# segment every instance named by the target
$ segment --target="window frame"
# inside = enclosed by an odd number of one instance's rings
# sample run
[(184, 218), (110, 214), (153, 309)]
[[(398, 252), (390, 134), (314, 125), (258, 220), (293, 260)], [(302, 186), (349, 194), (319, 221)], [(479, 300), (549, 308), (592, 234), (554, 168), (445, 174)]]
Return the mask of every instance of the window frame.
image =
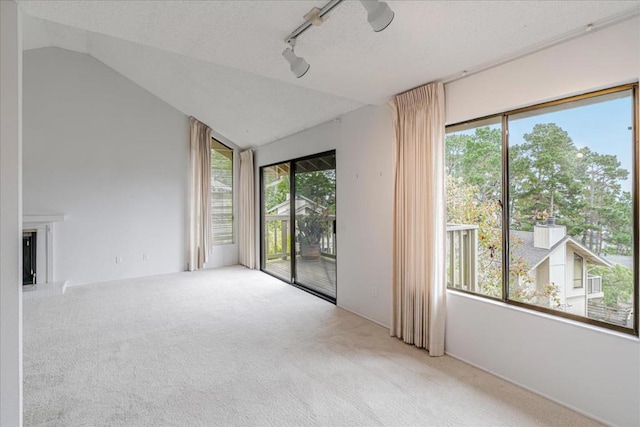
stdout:
[[(230, 158), (231, 166), (231, 237), (231, 241), (217, 242), (215, 240), (215, 235), (213, 225), (213, 211), (210, 220), (211, 232), (211, 247), (217, 247), (231, 245), (236, 243), (235, 239), (236, 235), (235, 230), (235, 216), (234, 212), (235, 206), (235, 180), (234, 176), (235, 172), (235, 150), (222, 142), (216, 138), (212, 136), (211, 141), (210, 156), (212, 156), (215, 150), (220, 151), (223, 150), (214, 148), (213, 143), (216, 143), (227, 149), (231, 154), (231, 160)], [(211, 165), (211, 177), (212, 183), (214, 177), (213, 162)], [(213, 191), (211, 191), (211, 197), (213, 202)], [(213, 206), (210, 207), (213, 210)]]
[[(585, 276), (584, 272), (585, 264), (584, 258), (578, 254), (574, 252), (573, 263), (573, 289), (583, 289), (585, 285)], [(576, 278), (576, 261), (580, 260), (580, 275), (579, 279)], [(577, 287), (576, 284), (577, 279), (579, 280), (579, 284)]]
[(508, 120), (509, 116), (531, 111), (539, 110), (568, 103), (610, 94), (627, 91), (631, 91), (632, 103), (632, 154), (633, 160), (631, 177), (633, 210), (632, 214), (633, 228), (633, 241), (632, 246), (636, 261), (633, 266), (633, 327), (629, 328), (582, 316), (518, 301), (509, 298), (509, 257), (510, 253), (509, 242), (509, 227), (510, 221), (508, 209), (502, 209), (502, 298), (494, 297), (470, 291), (451, 287), (447, 285), (447, 290), (472, 295), (476, 297), (497, 301), (513, 306), (579, 322), (639, 337), (640, 281), (640, 262), (637, 258), (640, 250), (640, 142), (640, 114), (639, 83), (635, 82), (561, 98), (551, 101), (535, 104), (525, 107), (506, 111), (446, 125), (445, 130), (455, 127), (466, 126), (479, 122), (500, 119), (502, 134), (502, 154), (501, 163), (502, 183), (501, 187), (502, 197), (501, 202), (509, 201), (509, 137)]

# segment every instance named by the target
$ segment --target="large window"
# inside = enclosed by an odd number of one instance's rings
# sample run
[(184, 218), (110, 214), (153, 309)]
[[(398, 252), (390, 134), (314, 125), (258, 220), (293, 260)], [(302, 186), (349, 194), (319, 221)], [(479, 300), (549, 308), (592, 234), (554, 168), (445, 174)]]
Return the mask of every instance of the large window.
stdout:
[(502, 135), (499, 117), (450, 128), (446, 140), (445, 166), (447, 193), (447, 211), (448, 285), (453, 288), (460, 289), (496, 298), (502, 298), (502, 214), (500, 204), (502, 197), (501, 184)]
[(637, 95), (637, 85), (627, 85), (519, 110), (447, 128), (445, 165), (447, 192), (447, 281), (450, 288), (494, 298), (513, 304), (626, 332), (638, 333), (638, 265), (638, 189)]
[(213, 245), (219, 245), (230, 244), (234, 242), (233, 225), (233, 150), (212, 138), (211, 145), (211, 219)]

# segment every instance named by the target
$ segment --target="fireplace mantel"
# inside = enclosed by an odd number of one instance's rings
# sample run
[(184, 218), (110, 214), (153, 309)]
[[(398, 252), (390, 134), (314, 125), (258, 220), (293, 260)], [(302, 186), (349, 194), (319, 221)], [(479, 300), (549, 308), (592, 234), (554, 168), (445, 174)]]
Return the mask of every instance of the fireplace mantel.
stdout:
[(23, 224), (51, 223), (58, 222), (62, 222), (67, 220), (67, 215), (63, 214), (41, 214), (37, 215), (29, 214), (24, 214), (23, 217)]

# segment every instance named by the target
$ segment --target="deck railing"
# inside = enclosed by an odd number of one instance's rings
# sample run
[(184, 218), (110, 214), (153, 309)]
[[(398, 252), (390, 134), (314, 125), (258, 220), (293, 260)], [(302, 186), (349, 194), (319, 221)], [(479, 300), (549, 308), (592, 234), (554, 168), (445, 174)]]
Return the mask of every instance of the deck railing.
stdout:
[[(267, 260), (279, 258), (286, 260), (291, 256), (291, 242), (289, 228), (290, 216), (288, 215), (269, 215), (265, 216), (264, 238), (264, 243), (266, 250), (266, 256)], [(336, 236), (334, 232), (334, 227), (335, 215), (329, 215), (327, 218), (327, 225), (319, 243), (322, 256), (335, 258), (337, 251), (337, 247)], [(300, 251), (298, 246), (295, 253)]]
[(478, 225), (471, 225), (447, 224), (447, 286), (455, 288), (475, 292), (477, 285), (477, 259), (478, 237)]
[(602, 276), (594, 276), (588, 275), (587, 280), (587, 293), (590, 294), (600, 293), (603, 292), (602, 280)]
[(632, 327), (633, 324), (632, 307), (611, 307), (605, 306), (603, 302), (599, 302), (596, 300), (588, 300), (587, 309), (587, 318), (600, 320), (617, 325), (627, 327)]

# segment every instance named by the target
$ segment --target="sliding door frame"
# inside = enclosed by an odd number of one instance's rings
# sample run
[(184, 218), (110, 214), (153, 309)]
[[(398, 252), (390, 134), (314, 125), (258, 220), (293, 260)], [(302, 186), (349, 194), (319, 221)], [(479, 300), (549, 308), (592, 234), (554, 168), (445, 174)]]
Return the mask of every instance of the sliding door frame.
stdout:
[[(337, 266), (338, 258), (337, 253), (335, 258), (336, 268), (336, 296), (335, 298), (314, 290), (296, 281), (296, 252), (295, 254), (297, 239), (295, 233), (296, 228), (295, 225), (296, 214), (295, 209), (295, 176), (296, 162), (329, 156), (336, 156), (336, 150), (335, 149), (315, 154), (272, 163), (265, 165), (259, 167), (260, 203), (260, 270), (264, 273), (283, 281), (295, 287), (334, 304), (337, 304)], [(266, 257), (264, 243), (265, 224), (264, 187), (264, 169), (282, 164), (289, 164), (289, 176), (290, 184), (289, 188), (290, 200), (292, 204), (290, 211), (289, 230), (291, 238), (291, 255), (290, 259), (291, 265), (291, 276), (288, 281), (266, 270)], [(337, 166), (336, 169), (336, 187), (335, 191), (337, 192)], [(336, 202), (336, 211), (337, 209), (337, 200)], [(335, 233), (337, 237), (337, 228)]]

